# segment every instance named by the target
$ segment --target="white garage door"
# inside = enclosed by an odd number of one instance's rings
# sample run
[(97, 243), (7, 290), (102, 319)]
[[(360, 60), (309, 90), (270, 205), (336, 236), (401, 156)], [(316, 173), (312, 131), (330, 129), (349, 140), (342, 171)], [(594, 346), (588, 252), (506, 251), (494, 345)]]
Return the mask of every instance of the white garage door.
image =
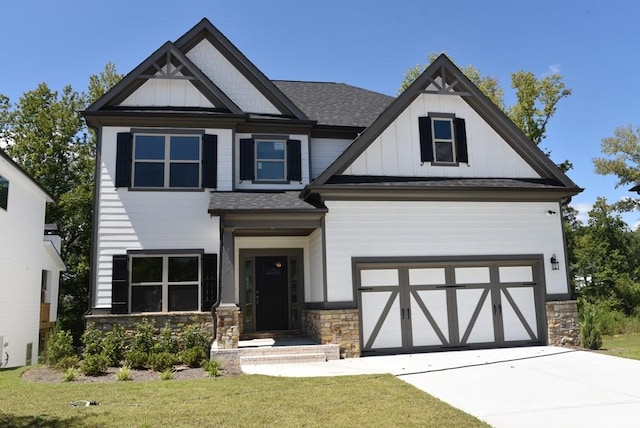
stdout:
[(463, 349), (475, 347), (493, 347), (535, 345), (543, 344), (544, 319), (543, 314), (544, 285), (539, 278), (540, 261), (535, 260), (509, 260), (503, 261), (432, 263), (356, 263), (356, 270), (359, 304), (361, 315), (361, 344), (363, 353), (384, 352), (410, 352), (446, 349)]

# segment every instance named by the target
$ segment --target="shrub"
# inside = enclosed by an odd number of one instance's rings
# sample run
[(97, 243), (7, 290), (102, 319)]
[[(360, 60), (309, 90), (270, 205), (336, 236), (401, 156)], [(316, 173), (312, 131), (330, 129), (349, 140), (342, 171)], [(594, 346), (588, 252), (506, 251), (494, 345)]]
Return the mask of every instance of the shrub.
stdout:
[(100, 355), (87, 355), (82, 362), (80, 368), (83, 373), (88, 376), (97, 376), (106, 372), (107, 366), (107, 360), (104, 356)]
[(179, 349), (177, 339), (173, 336), (173, 332), (171, 328), (169, 323), (167, 322), (164, 327), (160, 330), (159, 337), (157, 343), (154, 345), (153, 350), (156, 353), (161, 353), (166, 352), (174, 354), (177, 354)]
[(588, 304), (583, 307), (583, 319), (580, 323), (580, 332), (582, 345), (589, 349), (599, 349), (602, 345), (602, 339), (600, 329), (597, 319), (597, 308), (593, 305)]
[(195, 368), (201, 367), (202, 364), (205, 359), (205, 352), (203, 348), (195, 346), (184, 350), (180, 354), (182, 362), (190, 367)]
[(124, 358), (125, 350), (125, 341), (126, 337), (124, 328), (118, 325), (115, 325), (112, 330), (104, 334), (104, 338), (102, 344), (102, 355), (106, 357), (108, 361), (108, 366), (117, 367)]
[(62, 381), (65, 382), (71, 382), (76, 380), (76, 371), (75, 369), (70, 367), (65, 370), (62, 376)]
[(177, 362), (177, 358), (174, 354), (167, 352), (163, 352), (159, 353), (155, 353), (150, 355), (149, 360), (149, 365), (153, 370), (158, 372), (162, 372), (166, 370), (170, 370)]
[(202, 348), (204, 351), (208, 348), (210, 339), (206, 331), (195, 324), (191, 324), (186, 327), (183, 331), (180, 336), (180, 349), (183, 351), (191, 348), (198, 347)]
[(219, 361), (215, 360), (209, 360), (211, 361), (206, 361), (203, 365), (204, 370), (207, 372), (208, 376), (213, 377), (217, 377), (221, 375), (221, 364)]
[(116, 375), (116, 379), (119, 381), (131, 381), (132, 379), (130, 366), (126, 365), (122, 367), (121, 367)]
[(57, 327), (56, 327), (49, 340), (46, 353), (46, 357), (47, 363), (51, 366), (55, 366), (57, 362), (66, 357), (69, 357), (77, 355), (73, 343), (73, 339), (70, 332), (61, 330)]
[(160, 373), (160, 379), (163, 380), (169, 380), (173, 379), (173, 373), (170, 369), (166, 369)]
[(98, 355), (102, 353), (102, 344), (104, 337), (103, 332), (95, 327), (95, 323), (89, 323), (82, 335), (81, 339), (83, 346), (83, 356)]
[(149, 355), (147, 353), (140, 351), (134, 350), (128, 352), (125, 356), (125, 364), (129, 366), (133, 369), (146, 369), (148, 364)]
[(130, 341), (129, 348), (132, 351), (138, 351), (143, 352), (148, 355), (152, 352), (155, 341), (155, 336), (156, 330), (154, 322), (149, 322), (146, 318), (134, 325), (134, 329), (135, 331)]
[(64, 357), (51, 366), (55, 370), (66, 371), (69, 369), (73, 369), (79, 367), (79, 359), (77, 355), (70, 356)]

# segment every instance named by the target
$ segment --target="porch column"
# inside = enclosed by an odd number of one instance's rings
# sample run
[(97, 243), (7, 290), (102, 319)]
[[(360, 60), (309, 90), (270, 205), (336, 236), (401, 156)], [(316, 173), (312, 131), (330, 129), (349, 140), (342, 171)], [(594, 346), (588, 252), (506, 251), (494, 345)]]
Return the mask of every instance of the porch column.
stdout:
[(234, 268), (235, 264), (234, 259), (234, 244), (233, 229), (225, 227), (223, 231), (222, 242), (221, 269), (221, 305), (235, 305), (235, 295), (234, 272)]

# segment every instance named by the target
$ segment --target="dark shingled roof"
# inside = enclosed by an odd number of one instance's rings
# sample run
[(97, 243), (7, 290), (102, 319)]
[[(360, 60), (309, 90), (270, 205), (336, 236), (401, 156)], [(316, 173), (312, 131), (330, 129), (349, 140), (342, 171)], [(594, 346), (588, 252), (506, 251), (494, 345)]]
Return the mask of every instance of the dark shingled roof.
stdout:
[(338, 185), (343, 184), (362, 186), (372, 185), (394, 187), (414, 187), (435, 188), (440, 187), (469, 188), (520, 188), (543, 189), (556, 189), (563, 188), (562, 184), (550, 179), (487, 178), (453, 178), (431, 177), (405, 177), (383, 176), (367, 176), (339, 175), (330, 177), (326, 184), (334, 184)]
[(209, 207), (209, 213), (233, 211), (284, 211), (288, 212), (297, 211), (312, 211), (318, 209), (312, 205), (305, 202), (299, 198), (299, 192), (212, 192)]
[(358, 127), (364, 128), (370, 125), (394, 99), (390, 96), (341, 83), (321, 82), (283, 81), (274, 80), (273, 83), (299, 108), (307, 115), (309, 119), (317, 121), (319, 125)]

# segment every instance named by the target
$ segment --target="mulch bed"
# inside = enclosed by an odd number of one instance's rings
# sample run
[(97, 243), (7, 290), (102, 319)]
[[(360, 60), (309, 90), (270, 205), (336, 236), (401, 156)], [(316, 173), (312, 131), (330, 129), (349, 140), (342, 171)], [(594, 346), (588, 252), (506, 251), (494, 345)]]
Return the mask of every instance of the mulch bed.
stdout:
[[(38, 366), (27, 369), (21, 376), (22, 379), (33, 382), (48, 383), (59, 383), (63, 382), (62, 377), (63, 373), (60, 371), (56, 371), (47, 366)], [(173, 380), (208, 378), (207, 372), (201, 368), (190, 368), (186, 366), (175, 366), (173, 376)], [(88, 383), (103, 382), (113, 382), (117, 381), (116, 376), (119, 368), (110, 367), (105, 374), (98, 376), (86, 376), (78, 371), (74, 382)], [(150, 370), (137, 370), (131, 369), (131, 377), (133, 381), (145, 381), (160, 380), (160, 373)], [(221, 373), (221, 377), (238, 375), (242, 373), (238, 370), (233, 370), (223, 369)]]

